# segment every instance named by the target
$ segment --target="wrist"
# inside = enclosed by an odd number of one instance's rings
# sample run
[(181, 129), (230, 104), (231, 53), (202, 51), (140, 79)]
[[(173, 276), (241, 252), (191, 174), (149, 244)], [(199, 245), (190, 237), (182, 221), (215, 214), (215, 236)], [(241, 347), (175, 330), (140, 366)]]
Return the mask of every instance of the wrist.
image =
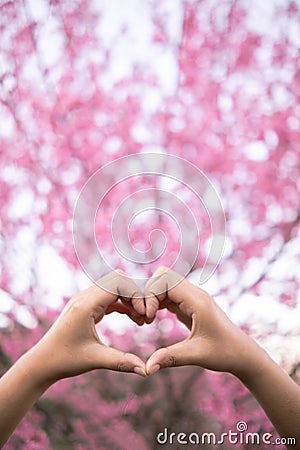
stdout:
[(256, 380), (262, 376), (268, 369), (272, 360), (268, 353), (261, 347), (251, 338), (247, 336), (248, 340), (247, 345), (243, 349), (241, 357), (237, 366), (232, 373), (238, 378), (239, 378), (241, 382), (247, 386), (249, 386)]
[(54, 375), (54, 372), (51, 367), (51, 358), (49, 358), (49, 354), (40, 342), (39, 342), (21, 357), (17, 362), (19, 368), (22, 372), (24, 378), (38, 389), (41, 393), (45, 391), (56, 381), (57, 381)]

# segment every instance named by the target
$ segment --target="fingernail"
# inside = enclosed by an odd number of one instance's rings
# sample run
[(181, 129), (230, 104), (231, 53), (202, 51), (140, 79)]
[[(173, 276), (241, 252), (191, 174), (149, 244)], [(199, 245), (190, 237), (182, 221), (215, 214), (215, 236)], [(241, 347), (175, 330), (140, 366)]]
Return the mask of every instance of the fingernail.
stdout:
[(160, 365), (158, 364), (154, 364), (156, 365), (151, 366), (149, 370), (148, 369), (148, 374), (151, 375), (152, 375), (157, 372), (160, 368)]
[(143, 369), (140, 367), (136, 366), (135, 368), (134, 366), (134, 372), (139, 375), (143, 377), (146, 377), (146, 373), (145, 373), (144, 369)]

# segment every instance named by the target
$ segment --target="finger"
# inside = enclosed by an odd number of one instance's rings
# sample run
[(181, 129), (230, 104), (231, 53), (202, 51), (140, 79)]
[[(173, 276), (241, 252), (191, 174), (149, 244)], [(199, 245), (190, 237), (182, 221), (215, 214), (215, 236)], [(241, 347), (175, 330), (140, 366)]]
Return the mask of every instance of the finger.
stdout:
[(138, 325), (142, 326), (145, 322), (144, 316), (139, 315), (134, 309), (133, 306), (129, 307), (130, 303), (126, 301), (126, 304), (124, 304), (120, 301), (118, 301), (108, 306), (106, 310), (105, 314), (110, 314), (114, 312), (117, 312), (121, 314), (125, 314), (133, 321)]
[(159, 266), (155, 271), (152, 276), (153, 277), (162, 275), (164, 273), (168, 272), (170, 269), (166, 266)]
[(145, 293), (146, 297), (145, 299), (146, 307), (146, 315), (148, 319), (152, 321), (155, 317), (157, 310), (158, 312), (160, 301), (159, 303), (159, 299), (154, 295), (151, 293), (147, 292)]
[(187, 312), (190, 316), (191, 311), (194, 309), (197, 299), (201, 293), (199, 288), (192, 284), (185, 278), (171, 269), (165, 270), (168, 269), (164, 267), (160, 269), (162, 272), (159, 278), (154, 281), (150, 280), (149, 285), (145, 286), (157, 296), (160, 300), (159, 293), (164, 289), (166, 293), (165, 298), (169, 301), (171, 301), (178, 305), (181, 310), (186, 314)]
[(131, 302), (133, 308), (138, 314), (142, 315), (146, 315), (146, 309), (144, 299), (144, 294), (136, 283), (129, 277), (125, 273), (120, 274), (120, 279), (118, 289), (120, 299), (123, 301)]
[(197, 345), (191, 338), (186, 340), (167, 347), (159, 349), (153, 353), (146, 363), (146, 372), (148, 376), (163, 368), (179, 366), (192, 365), (197, 364), (197, 360), (198, 352)]
[(127, 311), (127, 309), (120, 301), (116, 301), (108, 306), (105, 312), (106, 316), (107, 315), (113, 312), (118, 312), (122, 314), (126, 308)]
[(166, 298), (160, 301), (158, 299), (155, 295), (153, 295), (146, 298), (146, 311), (147, 316), (146, 323), (152, 323), (158, 310), (167, 309), (172, 313), (176, 313), (178, 309), (177, 305), (170, 301)]
[(114, 302), (118, 299), (118, 285), (120, 274), (118, 271), (113, 271), (100, 278), (100, 279), (86, 291), (89, 295), (89, 302), (95, 306), (100, 306), (105, 309)]
[(193, 313), (184, 303), (178, 304), (177, 304), (170, 300), (165, 300), (167, 301), (163, 301), (160, 305), (160, 309), (166, 308), (169, 311), (177, 316), (178, 320), (184, 324), (189, 330), (191, 330), (193, 321), (192, 316), (193, 318)]
[(149, 319), (153, 318), (159, 308), (159, 303), (169, 298), (169, 292), (172, 292), (172, 300), (178, 303), (183, 300), (183, 296), (174, 293), (173, 289), (179, 285), (184, 279), (182, 276), (175, 272), (164, 266), (160, 266), (154, 273), (147, 283), (144, 290), (145, 299), (146, 307), (146, 314)]
[[(145, 314), (141, 314), (137, 312), (135, 307), (133, 306), (132, 302), (129, 301), (122, 298), (120, 300), (123, 305), (130, 311), (133, 317), (140, 318), (145, 318)], [(145, 311), (145, 309), (142, 310)]]
[[(134, 294), (131, 300), (132, 305), (136, 312), (141, 315), (145, 315), (146, 313), (146, 309), (144, 297), (143, 293), (140, 290), (139, 293)], [(141, 296), (142, 294), (142, 298)]]
[(116, 371), (129, 372), (134, 372), (142, 376), (146, 377), (145, 364), (138, 356), (131, 353), (126, 353), (116, 349), (106, 346), (102, 344), (95, 343), (94, 356), (96, 368), (103, 368), (112, 370)]
[(168, 268), (161, 266), (154, 272), (152, 276), (148, 281), (145, 286), (144, 291), (146, 310), (146, 316), (151, 322), (154, 318), (159, 308), (160, 310), (160, 303), (166, 298), (167, 292), (167, 279), (163, 275), (167, 272)]
[(157, 270), (148, 281), (145, 287), (144, 292), (151, 292), (155, 294), (160, 300), (165, 298), (169, 296), (169, 292), (181, 285), (183, 281), (187, 281), (181, 275), (174, 271), (164, 266), (160, 266)]
[(138, 286), (128, 277), (121, 271), (117, 270), (106, 275), (97, 281), (98, 282), (82, 293), (88, 300), (90, 307), (98, 312), (99, 316), (103, 315), (103, 310), (105, 311), (108, 306), (116, 301), (118, 297), (125, 299), (129, 302), (134, 297), (135, 301), (134, 305), (137, 312), (142, 315), (146, 312), (143, 299), (144, 297), (142, 292)]
[[(146, 308), (148, 308), (148, 312), (144, 320), (146, 324), (150, 324), (154, 321), (156, 314), (157, 310), (167, 309), (172, 312), (176, 312), (171, 308), (171, 304), (174, 305), (173, 308), (176, 308), (176, 305), (166, 299), (159, 302), (157, 298), (155, 296), (151, 297), (147, 298)], [(151, 309), (152, 307), (152, 311), (151, 313)]]
[(160, 266), (152, 275), (148, 280), (145, 286), (145, 290), (146, 289), (150, 288), (152, 284), (158, 280), (164, 273), (168, 272), (169, 269), (165, 266)]

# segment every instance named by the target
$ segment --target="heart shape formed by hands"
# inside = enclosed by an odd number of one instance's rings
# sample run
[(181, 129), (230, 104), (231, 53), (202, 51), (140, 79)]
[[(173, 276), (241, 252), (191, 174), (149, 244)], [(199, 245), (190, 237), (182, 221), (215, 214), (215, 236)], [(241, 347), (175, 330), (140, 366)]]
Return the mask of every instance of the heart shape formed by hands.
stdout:
[[(134, 371), (143, 376), (148, 376), (163, 368), (187, 365), (196, 365), (216, 371), (227, 371), (237, 374), (243, 369), (242, 355), (249, 346), (249, 339), (237, 326), (233, 324), (208, 293), (173, 271), (165, 267), (160, 267), (148, 281), (142, 293), (132, 280), (127, 277), (122, 271), (117, 271), (130, 281), (131, 295), (128, 291), (129, 283), (126, 290), (119, 291), (119, 299), (107, 307), (106, 314), (115, 311), (126, 314), (139, 325), (150, 323), (155, 319), (156, 313), (159, 309), (167, 308), (171, 312), (176, 314), (177, 318), (189, 328), (192, 333), (184, 340), (168, 347), (158, 349), (150, 356), (144, 366), (135, 367)], [(236, 350), (240, 349), (241, 354)]]
[[(134, 372), (143, 376), (151, 375), (161, 368), (188, 365), (196, 365), (216, 371), (227, 371), (239, 376), (250, 363), (254, 362), (249, 355), (255, 355), (258, 345), (235, 325), (230, 320), (208, 293), (173, 271), (165, 267), (160, 267), (147, 282), (143, 293), (130, 277), (119, 269), (106, 275), (90, 287), (74, 295), (67, 304), (56, 321), (36, 346), (42, 362), (47, 360), (47, 365), (41, 365), (45, 378), (53, 381), (87, 372), (91, 370), (102, 368), (127, 372)], [(165, 308), (176, 314), (177, 318), (191, 330), (189, 337), (173, 345), (156, 350), (146, 362), (133, 353), (127, 353), (105, 345), (100, 339), (96, 330), (96, 325), (105, 315), (115, 311), (127, 315), (139, 325), (153, 322), (158, 310)]]

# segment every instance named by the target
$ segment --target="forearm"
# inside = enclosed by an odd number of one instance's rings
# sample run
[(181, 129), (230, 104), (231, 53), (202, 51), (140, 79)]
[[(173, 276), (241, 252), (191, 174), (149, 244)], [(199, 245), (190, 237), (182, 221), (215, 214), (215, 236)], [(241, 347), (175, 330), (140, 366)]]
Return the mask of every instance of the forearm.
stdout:
[(37, 351), (34, 348), (22, 356), (0, 379), (0, 448), (3, 446), (25, 414), (46, 390), (51, 385), (50, 381), (46, 381), (45, 377), (41, 376), (40, 366), (45, 363), (40, 357)]
[(296, 446), (287, 447), (292, 449), (300, 448), (300, 388), (281, 367), (280, 367), (268, 356), (264, 350), (258, 349), (256, 352), (256, 367), (248, 367), (248, 372), (238, 377), (243, 383), (252, 393), (256, 398), (268, 416), (281, 437), (294, 437), (296, 440)]

